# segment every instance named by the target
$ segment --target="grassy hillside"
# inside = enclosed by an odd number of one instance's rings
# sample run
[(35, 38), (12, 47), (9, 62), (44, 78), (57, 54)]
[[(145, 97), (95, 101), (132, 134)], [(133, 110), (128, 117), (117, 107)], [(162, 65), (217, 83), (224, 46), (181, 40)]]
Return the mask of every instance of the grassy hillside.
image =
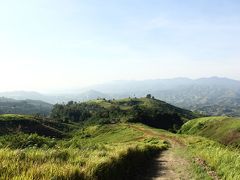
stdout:
[(33, 147), (15, 148), (4, 147), (0, 149), (0, 157), (1, 161), (0, 166), (0, 179), (84, 179), (130, 179), (137, 178), (138, 174), (149, 160), (160, 150), (164, 149), (168, 146), (165, 142), (153, 137), (144, 135), (143, 133), (132, 128), (126, 124), (116, 124), (112, 125), (99, 125), (85, 126), (72, 133), (72, 138), (57, 140), (53, 140), (55, 144), (51, 146)]
[(235, 180), (240, 179), (240, 174), (239, 170), (240, 168), (239, 153), (239, 149), (231, 148), (223, 145), (217, 142), (203, 137), (188, 135), (181, 135), (173, 135), (173, 137), (177, 138), (184, 146), (182, 151), (180, 155), (183, 156), (188, 156), (192, 163), (195, 168), (195, 172), (199, 175), (206, 174), (210, 175), (210, 178), (195, 178), (198, 179), (210, 179), (208, 180), (214, 179)]
[(118, 100), (108, 100), (102, 99), (94, 100), (83, 103), (70, 102), (65, 105), (58, 104), (54, 106), (51, 116), (55, 119), (61, 122), (73, 121), (73, 122), (96, 121), (100, 123), (131, 122), (140, 122), (151, 126), (169, 130), (178, 129), (186, 120), (194, 118), (198, 116), (190, 111), (175, 107), (162, 101), (150, 97), (148, 98), (130, 98)]
[[(225, 146), (217, 142), (234, 145), (239, 144), (238, 134), (239, 130), (239, 119), (224, 117), (216, 117), (200, 118), (189, 121), (182, 127), (180, 131), (186, 134), (174, 134), (167, 131), (147, 126), (146, 124), (157, 127), (172, 127), (176, 121), (182, 123), (186, 120), (197, 116), (193, 113), (170, 105), (164, 102), (151, 98), (129, 98), (120, 100), (108, 100), (102, 99), (89, 101), (85, 103), (80, 103), (70, 102), (65, 105), (55, 105), (52, 115), (54, 119), (44, 118), (38, 116), (5, 114), (0, 116), (0, 179), (76, 179), (91, 180), (100, 179), (109, 180), (114, 179), (118, 180), (127, 179), (144, 179), (143, 175), (156, 157), (161, 151), (169, 148), (168, 152), (175, 152), (172, 162), (187, 165), (191, 174), (192, 179), (213, 179), (217, 177), (224, 179), (240, 179), (239, 149)], [(183, 173), (190, 173), (180, 166), (175, 171), (184, 171)], [(183, 162), (176, 162), (177, 156), (182, 157)], [(157, 171), (161, 171), (161, 167), (158, 167)], [(199, 135), (206, 137), (194, 136)]]
[(230, 145), (239, 146), (240, 144), (240, 120), (239, 118), (221, 117), (208, 117), (204, 118), (200, 118), (192, 120), (183, 125), (180, 131), (182, 133), (187, 134), (198, 135), (206, 137), (217, 141), (221, 143), (226, 145)]
[[(47, 121), (52, 128), (56, 127), (59, 130), (66, 126), (72, 128), (65, 131), (67, 135), (60, 138), (52, 138), (29, 132), (21, 131), (14, 132), (10, 131), (4, 132), (5, 128), (1, 128), (0, 131), (5, 133), (0, 134), (0, 179), (84, 179), (88, 180), (99, 179), (117, 179), (143, 179), (144, 171), (150, 167), (151, 160), (162, 150), (167, 149), (170, 142), (173, 151), (179, 152), (179, 156), (184, 157), (191, 166), (191, 173), (194, 173), (193, 179), (212, 179), (207, 177), (212, 177), (211, 173), (214, 172), (219, 177), (223, 179), (239, 179), (240, 175), (238, 170), (240, 166), (239, 161), (239, 150), (227, 147), (209, 139), (190, 135), (173, 134), (163, 130), (157, 129), (136, 123), (110, 123), (106, 124), (100, 123), (83, 123), (67, 124), (36, 118), (31, 116), (15, 115), (1, 115), (1, 123), (8, 123), (6, 127), (15, 127), (15, 122), (19, 123), (22, 121), (30, 127), (34, 125), (33, 120), (39, 123), (44, 127)], [(212, 121), (217, 122), (221, 122), (224, 118), (215, 117)], [(180, 166), (179, 171), (184, 170)]]
[(42, 118), (35, 117), (30, 115), (18, 115), (10, 114), (6, 114), (4, 115), (0, 115), (0, 135), (14, 134), (21, 133), (26, 133), (30, 134), (35, 133), (39, 135), (53, 137), (57, 137), (59, 138), (64, 136), (64, 133), (57, 129), (44, 124), (48, 124), (51, 122), (44, 122)]

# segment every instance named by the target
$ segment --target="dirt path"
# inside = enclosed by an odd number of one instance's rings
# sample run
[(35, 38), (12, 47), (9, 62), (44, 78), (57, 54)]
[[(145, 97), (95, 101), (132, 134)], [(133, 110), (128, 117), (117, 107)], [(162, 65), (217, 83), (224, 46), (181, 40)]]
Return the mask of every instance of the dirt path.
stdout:
[(179, 157), (181, 156), (175, 152), (180, 148), (184, 148), (184, 147), (183, 143), (173, 137), (168, 136), (164, 134), (153, 131), (152, 130), (139, 127), (135, 126), (132, 126), (133, 128), (143, 132), (146, 135), (157, 137), (158, 137), (169, 142), (171, 147), (167, 150), (161, 152), (158, 157), (155, 158), (148, 169), (146, 173), (145, 180), (187, 180), (192, 179), (190, 174), (188, 170), (190, 163), (183, 157)]
[[(131, 127), (135, 129), (144, 133), (144, 136), (149, 136), (158, 137), (163, 140), (167, 141), (170, 145), (170, 148), (166, 150), (161, 152), (158, 157), (155, 158), (148, 169), (143, 179), (146, 180), (184, 180), (195, 179), (197, 178), (193, 178), (191, 163), (189, 159), (190, 158), (186, 158), (186, 144), (180, 139), (175, 136), (171, 135), (167, 133), (154, 131), (154, 130), (139, 126), (131, 125)], [(200, 158), (195, 158), (194, 160), (196, 164), (202, 168), (211, 179), (217, 180), (221, 179), (217, 176), (217, 173), (211, 170), (205, 162), (205, 161)]]
[(189, 174), (187, 172), (187, 167), (189, 166), (188, 162), (184, 159), (176, 155), (173, 149), (171, 147), (171, 149), (164, 151), (156, 158), (154, 160), (152, 163), (152, 165), (149, 169), (145, 178), (143, 179), (150, 180), (178, 180), (182, 179), (186, 180), (191, 179)]

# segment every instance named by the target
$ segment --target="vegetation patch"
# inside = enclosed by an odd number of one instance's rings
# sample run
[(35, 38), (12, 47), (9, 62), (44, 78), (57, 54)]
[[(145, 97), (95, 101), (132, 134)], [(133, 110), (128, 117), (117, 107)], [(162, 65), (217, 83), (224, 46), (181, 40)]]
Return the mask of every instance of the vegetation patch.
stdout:
[(0, 135), (12, 134), (21, 133), (19, 132), (26, 133), (30, 133), (28, 134), (34, 133), (44, 136), (55, 137), (60, 138), (64, 136), (64, 133), (52, 127), (48, 126), (44, 124), (41, 118), (40, 119), (36, 117), (28, 115), (20, 115), (6, 114), (4, 115), (0, 115)]
[(155, 99), (149, 95), (145, 98), (130, 98), (118, 100), (109, 100), (103, 99), (93, 100), (83, 103), (70, 102), (66, 105), (62, 104), (58, 104), (54, 106), (52, 112), (51, 117), (57, 121), (64, 122), (94, 122), (102, 124), (108, 124), (120, 122), (138, 122), (146, 124), (150, 126), (164, 129), (169, 130), (176, 131), (186, 121), (190, 119), (198, 117), (198, 116), (190, 111), (175, 107), (162, 101)]
[[(74, 131), (72, 135), (67, 139), (60, 140), (40, 137), (37, 135), (21, 135), (24, 136), (15, 142), (12, 137), (7, 135), (1, 137), (0, 140), (2, 147), (0, 150), (0, 179), (114, 179), (127, 179), (135, 177), (147, 161), (154, 157), (159, 151), (167, 148), (167, 144), (163, 141), (149, 136), (145, 136), (143, 133), (131, 128), (126, 124), (112, 124), (108, 125), (96, 125), (86, 126)], [(6, 143), (8, 137), (11, 141), (10, 145)]]
[(221, 117), (208, 117), (204, 118), (200, 118), (192, 120), (184, 124), (181, 129), (180, 132), (185, 134), (189, 134), (203, 136), (219, 142), (225, 145), (229, 145), (233, 146), (238, 147), (240, 143), (240, 120), (239, 118)]
[(50, 114), (52, 107), (52, 105), (48, 103), (42, 101), (34, 100), (17, 100), (8, 98), (0, 97), (0, 114), (29, 114), (33, 115), (35, 114), (39, 114), (43, 116), (46, 116)]
[(212, 177), (219, 177), (222, 179), (230, 179), (234, 180), (240, 178), (239, 168), (240, 168), (239, 154), (239, 150), (230, 148), (222, 145), (214, 141), (209, 140), (205, 138), (196, 137), (190, 136), (185, 136), (185, 142), (187, 142), (189, 154), (190, 152), (191, 154), (194, 159), (198, 159), (198, 162), (204, 163), (205, 167), (207, 166), (208, 172), (211, 172)]

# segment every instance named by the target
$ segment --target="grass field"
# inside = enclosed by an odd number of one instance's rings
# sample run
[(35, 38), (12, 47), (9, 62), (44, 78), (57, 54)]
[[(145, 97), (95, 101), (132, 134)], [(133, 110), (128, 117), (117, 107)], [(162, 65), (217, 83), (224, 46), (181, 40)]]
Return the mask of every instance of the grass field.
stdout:
[(209, 138), (213, 140), (215, 140), (225, 145), (229, 145), (234, 146), (236, 147), (240, 145), (240, 119), (238, 118), (224, 117), (206, 117), (204, 118), (200, 118), (192, 120), (184, 124), (181, 129), (180, 132), (186, 134), (197, 135)]
[(198, 158), (204, 161), (201, 163), (206, 163), (211, 169), (217, 172), (218, 176), (224, 179), (240, 179), (240, 158), (239, 154), (240, 138), (240, 118), (222, 117), (207, 117), (205, 118), (199, 118), (188, 122), (182, 126), (180, 132), (189, 135), (182, 135), (182, 138), (187, 145), (188, 149), (192, 154), (195, 159)]
[(47, 125), (44, 122), (41, 118), (36, 117), (28, 115), (23, 115), (7, 114), (3, 114), (5, 115), (0, 115), (0, 135), (12, 134), (20, 132), (27, 133), (35, 133), (41, 135), (50, 137), (54, 137), (59, 138), (64, 137), (64, 133), (58, 129)]
[(210, 171), (214, 171), (221, 179), (235, 180), (240, 179), (240, 171), (239, 173), (240, 166), (240, 162), (239, 149), (235, 149), (222, 145), (217, 142), (203, 138), (191, 136), (184, 136), (180, 138), (183, 139), (187, 146), (187, 153), (190, 154), (195, 164), (197, 164), (195, 163), (202, 165), (205, 169), (204, 165), (208, 167)]
[(157, 135), (167, 140), (173, 144), (178, 144), (178, 146), (173, 146), (178, 153), (179, 157), (184, 157), (191, 162), (191, 167), (189, 171), (192, 171), (193, 179), (217, 179), (236, 180), (240, 179), (240, 163), (239, 148), (234, 147), (230, 146), (226, 146), (216, 141), (203, 137), (191, 135), (178, 134), (174, 134), (166, 131), (148, 127), (144, 125), (139, 126), (145, 130), (150, 130)]
[(72, 138), (60, 140), (52, 139), (55, 143), (54, 146), (50, 147), (48, 145), (39, 147), (31, 143), (32, 146), (21, 148), (2, 147), (0, 150), (0, 179), (113, 179), (125, 179), (135, 177), (139, 167), (145, 162), (150, 160), (159, 151), (167, 148), (167, 144), (165, 142), (153, 137), (144, 136), (143, 133), (131, 128), (125, 124), (117, 124), (113, 125), (107, 125), (101, 126), (97, 125), (89, 126), (77, 130), (72, 134)]
[[(210, 117), (195, 119), (190, 121), (183, 125), (180, 131), (181, 134), (175, 134), (168, 131), (151, 127), (140, 123), (118, 122), (109, 121), (104, 123), (91, 118), (85, 122), (67, 122), (55, 121), (47, 118), (43, 119), (38, 117), (21, 115), (0, 115), (0, 179), (79, 179), (87, 180), (104, 179), (141, 179), (141, 173), (155, 157), (161, 151), (171, 147), (169, 152), (173, 153), (173, 149), (177, 152), (179, 157), (187, 158), (190, 165), (189, 170), (193, 179), (240, 179), (240, 173), (239, 138), (240, 120), (236, 118), (220, 117)], [(118, 107), (125, 109), (131, 108), (131, 103), (135, 104), (134, 100), (124, 99), (116, 102), (103, 100), (91, 101), (87, 103), (98, 103), (105, 108), (109, 108), (116, 103)], [(151, 114), (152, 110), (158, 107), (148, 109), (148, 106), (157, 106), (163, 102), (144, 98), (145, 99), (136, 100), (139, 106), (145, 110), (147, 114)], [(120, 113), (116, 115), (124, 119), (124, 114)], [(179, 170), (184, 171), (180, 164)], [(96, 106), (89, 106), (93, 108), (92, 112)], [(161, 119), (162, 122), (167, 119)], [(107, 118), (111, 119), (112, 115)]]

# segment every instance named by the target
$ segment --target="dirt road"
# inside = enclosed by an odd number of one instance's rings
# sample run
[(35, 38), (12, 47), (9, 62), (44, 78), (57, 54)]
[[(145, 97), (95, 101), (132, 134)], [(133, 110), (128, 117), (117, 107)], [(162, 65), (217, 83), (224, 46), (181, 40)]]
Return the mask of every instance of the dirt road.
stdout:
[(191, 179), (190, 173), (189, 175), (187, 169), (189, 165), (189, 162), (186, 160), (182, 158), (177, 155), (176, 154), (173, 149), (169, 149), (169, 150), (164, 151), (156, 158), (154, 160), (151, 166), (152, 167), (149, 167), (146, 177), (143, 179), (150, 180), (178, 180), (182, 179), (187, 180)]
[(132, 126), (136, 129), (143, 132), (146, 135), (157, 137), (167, 141), (170, 145), (171, 147), (167, 150), (161, 152), (158, 157), (155, 158), (151, 164), (151, 165), (147, 170), (145, 177), (142, 179), (149, 180), (187, 180), (192, 179), (188, 169), (190, 165), (190, 162), (186, 159), (178, 154), (177, 151), (179, 148), (183, 148), (183, 144), (176, 139), (173, 138), (168, 136), (161, 133), (156, 132), (149, 129), (142, 128)]

